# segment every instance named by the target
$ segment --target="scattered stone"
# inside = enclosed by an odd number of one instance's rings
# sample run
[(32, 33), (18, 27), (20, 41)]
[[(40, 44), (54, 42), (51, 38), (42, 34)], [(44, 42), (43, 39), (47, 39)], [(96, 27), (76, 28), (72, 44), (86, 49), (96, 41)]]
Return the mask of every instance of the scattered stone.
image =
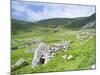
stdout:
[(94, 64), (90, 66), (91, 69), (95, 69), (96, 68), (96, 64)]
[(73, 58), (73, 55), (63, 55), (62, 58), (65, 59), (69, 60)]
[(77, 36), (77, 40), (78, 38), (81, 42), (82, 41), (86, 40), (92, 36), (95, 36), (96, 35), (95, 30), (84, 30), (86, 31), (82, 31), (78, 32)]
[(42, 42), (38, 40), (37, 40), (33, 40), (32, 43), (34, 44), (38, 44)]
[(20, 59), (16, 62), (16, 64), (17, 66), (23, 64), (25, 61), (26, 63), (26, 60), (22, 58)]
[(73, 58), (73, 55), (69, 55), (67, 59), (69, 60)]
[(67, 59), (68, 55), (65, 55), (61, 57), (64, 59)]

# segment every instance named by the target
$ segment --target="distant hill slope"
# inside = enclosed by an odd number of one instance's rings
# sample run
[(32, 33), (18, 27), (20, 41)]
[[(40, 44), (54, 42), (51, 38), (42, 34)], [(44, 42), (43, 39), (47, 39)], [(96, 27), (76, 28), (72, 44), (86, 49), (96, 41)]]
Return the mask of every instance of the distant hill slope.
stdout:
[[(29, 31), (34, 28), (34, 26), (44, 27), (48, 27), (53, 28), (61, 27), (64, 28), (62, 27), (67, 28), (80, 28), (85, 26), (86, 27), (92, 27), (92, 26), (95, 27), (95, 21), (96, 17), (96, 13), (94, 13), (94, 14), (88, 17), (84, 17), (74, 18), (57, 18), (42, 20), (34, 23), (22, 21), (14, 19), (13, 18), (11, 22), (12, 24), (11, 28), (12, 26), (12, 33), (16, 33), (18, 31)], [(91, 23), (94, 24), (94, 25), (91, 25)], [(90, 24), (91, 26), (89, 26)]]
[(58, 27), (71, 28), (78, 28), (82, 27), (88, 23), (89, 22), (95, 21), (96, 17), (96, 16), (95, 12), (94, 14), (88, 17), (84, 17), (74, 18), (56, 18), (44, 20), (39, 21), (34, 24), (36, 24), (40, 26), (50, 27), (54, 28)]
[(51, 28), (62, 27), (70, 28), (75, 27), (80, 27), (85, 24), (85, 22), (86, 18), (73, 18), (75, 19), (67, 18), (54, 18), (52, 19), (42, 20), (38, 22), (34, 23), (37, 24), (40, 26), (53, 27)]
[(94, 14), (90, 16), (87, 20), (87, 23), (82, 27), (87, 28), (92, 28), (96, 27), (96, 13), (94, 13)]
[(14, 34), (18, 31), (29, 31), (32, 27), (33, 29), (33, 23), (23, 21), (14, 19), (11, 20), (11, 25), (12, 33), (14, 33)]

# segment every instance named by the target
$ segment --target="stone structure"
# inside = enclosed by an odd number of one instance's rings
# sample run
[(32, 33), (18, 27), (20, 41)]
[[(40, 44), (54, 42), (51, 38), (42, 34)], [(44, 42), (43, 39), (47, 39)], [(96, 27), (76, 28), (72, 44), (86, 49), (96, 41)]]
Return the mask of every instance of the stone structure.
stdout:
[(35, 48), (34, 55), (32, 63), (32, 66), (33, 68), (39, 65), (40, 64), (47, 64), (48, 62), (54, 55), (57, 51), (64, 50), (64, 51), (69, 49), (70, 45), (71, 42), (65, 41), (65, 43), (61, 44), (45, 45), (47, 44), (41, 43), (40, 43), (36, 49)]

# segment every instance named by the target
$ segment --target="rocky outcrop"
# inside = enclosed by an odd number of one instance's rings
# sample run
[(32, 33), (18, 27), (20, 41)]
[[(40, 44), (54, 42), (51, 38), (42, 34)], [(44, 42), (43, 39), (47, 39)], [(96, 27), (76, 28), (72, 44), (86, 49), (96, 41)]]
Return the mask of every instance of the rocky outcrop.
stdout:
[(11, 70), (13, 70), (17, 69), (26, 65), (28, 65), (28, 63), (24, 58), (20, 58), (15, 64), (11, 66)]

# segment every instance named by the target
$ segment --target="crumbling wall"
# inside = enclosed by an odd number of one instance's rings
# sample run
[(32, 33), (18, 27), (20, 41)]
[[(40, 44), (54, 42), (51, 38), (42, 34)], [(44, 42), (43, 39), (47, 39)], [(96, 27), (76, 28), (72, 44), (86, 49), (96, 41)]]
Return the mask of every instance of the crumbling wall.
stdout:
[(68, 50), (70, 46), (70, 43), (72, 42), (66, 41), (62, 44), (59, 44), (47, 45), (43, 43), (40, 43), (36, 49), (35, 49), (33, 58), (32, 62), (32, 66), (33, 68), (39, 65), (40, 64), (47, 64), (49, 60), (53, 57), (56, 52), (62, 50)]

